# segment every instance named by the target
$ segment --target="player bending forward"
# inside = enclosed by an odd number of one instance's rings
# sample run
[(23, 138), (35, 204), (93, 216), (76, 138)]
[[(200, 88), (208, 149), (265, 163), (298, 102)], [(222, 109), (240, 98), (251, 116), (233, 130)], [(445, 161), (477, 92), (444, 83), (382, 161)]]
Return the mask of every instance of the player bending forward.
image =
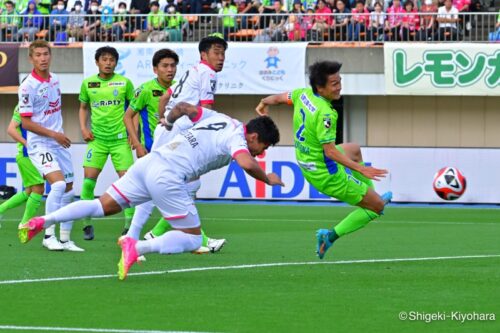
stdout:
[(321, 260), (328, 249), (338, 238), (358, 230), (381, 215), (385, 205), (392, 199), (392, 193), (388, 192), (380, 196), (373, 190), (372, 179), (377, 180), (385, 175), (388, 171), (365, 166), (359, 145), (351, 143), (335, 145), (336, 136), (337, 112), (332, 106), (331, 101), (339, 99), (342, 87), (340, 73), (341, 64), (333, 61), (324, 61), (313, 64), (310, 68), (310, 82), (311, 88), (300, 88), (287, 93), (269, 96), (261, 100), (256, 110), (260, 115), (267, 115), (269, 105), (284, 104), (289, 104), (294, 106), (293, 121), (294, 143), (297, 162), (306, 180), (319, 191), (324, 194), (342, 201), (359, 207), (339, 223), (331, 230), (323, 229), (317, 230), (317, 254)]
[(22, 243), (26, 243), (42, 230), (56, 223), (87, 217), (101, 217), (115, 214), (128, 207), (152, 200), (165, 218), (169, 220), (173, 228), (161, 236), (150, 240), (138, 241), (130, 237), (124, 237), (118, 240), (123, 252), (118, 266), (119, 279), (124, 280), (130, 268), (137, 261), (139, 256), (149, 253), (171, 254), (194, 251), (200, 247), (202, 241), (200, 220), (192, 198), (189, 194), (187, 184), (190, 180), (229, 164), (233, 158), (249, 175), (270, 185), (284, 185), (275, 173), (266, 174), (260, 167), (254, 157), (279, 141), (279, 131), (270, 117), (259, 117), (252, 120), (245, 126), (240, 122), (223, 114), (182, 102), (176, 105), (167, 117), (167, 124), (172, 124), (183, 115), (201, 120), (189, 130), (182, 131), (170, 141), (137, 161), (124, 176), (111, 185), (103, 196), (91, 201), (79, 201), (53, 213), (40, 217), (36, 217), (23, 225), (19, 235)]

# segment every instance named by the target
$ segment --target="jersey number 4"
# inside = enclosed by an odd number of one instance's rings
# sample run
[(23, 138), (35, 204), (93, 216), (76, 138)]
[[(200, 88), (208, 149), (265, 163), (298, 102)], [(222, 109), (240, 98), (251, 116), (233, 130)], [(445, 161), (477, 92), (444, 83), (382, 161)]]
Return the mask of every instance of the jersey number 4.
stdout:
[(306, 117), (305, 113), (303, 109), (300, 109), (301, 119), (302, 117), (302, 123), (298, 130), (296, 131), (295, 135), (298, 141), (303, 142), (305, 141), (305, 137), (303, 136), (302, 135), (305, 128), (305, 124), (304, 126), (305, 121), (305, 117)]

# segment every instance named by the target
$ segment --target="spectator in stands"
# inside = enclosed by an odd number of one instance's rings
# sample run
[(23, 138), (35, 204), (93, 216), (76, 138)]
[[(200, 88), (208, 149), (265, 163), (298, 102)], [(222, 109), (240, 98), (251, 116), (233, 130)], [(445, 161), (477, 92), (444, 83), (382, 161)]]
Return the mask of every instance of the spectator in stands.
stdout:
[(403, 41), (415, 40), (416, 34), (420, 27), (420, 19), (416, 9), (414, 8), (414, 4), (412, 0), (406, 0), (404, 7), (406, 13), (403, 15), (401, 29), (401, 36)]
[(337, 0), (336, 3), (335, 16), (332, 21), (331, 30), (332, 28), (331, 34), (334, 38), (334, 40), (338, 40), (342, 41), (346, 40), (347, 36), (347, 29), (349, 24), (350, 16), (350, 10), (346, 6), (343, 0)]
[(38, 10), (36, 6), (36, 2), (34, 0), (30, 0), (27, 7), (26, 11), (22, 13), (23, 19), (22, 28), (18, 31), (17, 40), (22, 42), (26, 33), (29, 41), (33, 41), (37, 32), (39, 31), (43, 24), (43, 18)]
[(142, 36), (141, 40), (143, 40), (145, 35), (147, 40), (154, 41), (152, 42), (157, 42), (165, 40), (166, 36), (165, 30), (165, 14), (159, 10), (159, 4), (156, 0), (150, 3), (150, 12), (147, 18), (147, 30)]
[(183, 17), (180, 12), (178, 12), (176, 7), (173, 5), (167, 8), (166, 23), (166, 30), (167, 36), (169, 41), (183, 41), (183, 26), (187, 25)]
[(444, 0), (444, 6), (438, 9), (437, 21), (439, 25), (439, 28), (437, 33), (436, 40), (440, 41), (447, 40), (458, 40), (458, 31), (457, 24), (459, 20), (458, 17), (458, 9), (452, 5), (452, 0)]
[(100, 34), (100, 23), (101, 25), (100, 17), (101, 13), (98, 8), (99, 8), (99, 4), (97, 0), (92, 0), (90, 4), (89, 10), (87, 11), (86, 16), (84, 23), (84, 33), (86, 41), (98, 41)]
[(84, 37), (85, 13), (83, 10), (82, 2), (78, 0), (74, 4), (74, 10), (70, 14), (68, 22), (68, 30), (69, 36), (75, 38), (76, 41), (82, 41)]
[[(330, 8), (326, 6), (326, 4), (325, 0), (318, 0), (316, 8), (316, 15), (314, 24), (312, 28), (313, 30), (317, 31), (320, 36), (322, 36), (324, 31), (330, 28), (331, 23), (332, 15), (331, 17), (332, 12)], [(324, 14), (322, 15), (317, 15), (319, 14)]]
[(299, 15), (304, 14), (304, 12), (302, 8), (302, 5), (301, 0), (294, 0), (291, 10), (288, 11), (291, 13), (297, 14)]
[(312, 7), (308, 7), (306, 11), (306, 15), (303, 16), (301, 24), (302, 25), (302, 29), (305, 30), (307, 35), (311, 35), (310, 34), (312, 30), (312, 26), (314, 25), (315, 16), (314, 15), (314, 8)]
[(235, 15), (237, 14), (237, 8), (232, 0), (223, 0), (222, 5), (218, 13), (222, 18), (222, 22), (224, 39), (227, 40), (229, 36), (229, 33), (236, 32), (236, 19)]
[(287, 37), (288, 41), (298, 41), (305, 40), (305, 32), (302, 28), (299, 17), (298, 16), (294, 14), (290, 14), (285, 24), (285, 30)]
[(255, 1), (249, 0), (245, 0), (240, 2), (240, 9), (239, 14), (245, 14), (245, 16), (241, 16), (241, 28), (243, 29), (247, 29), (249, 25), (248, 23), (251, 19), (250, 15), (253, 14), (258, 14), (258, 8), (261, 4), (259, 2), (259, 6), (255, 7), (254, 4)]
[(435, 23), (436, 15), (423, 15), (426, 13), (432, 14), (437, 13), (437, 6), (433, 2), (433, 0), (424, 0), (424, 4), (421, 8), (420, 11), (422, 14), (420, 18), (420, 29), (417, 34), (417, 39), (421, 41), (425, 41), (432, 40), (434, 36), (435, 32)]
[(112, 35), (114, 19), (113, 10), (113, 5), (108, 2), (106, 2), (106, 4), (102, 6), (101, 13), (101, 26), (100, 24), (101, 38), (100, 36), (101, 41), (111, 41), (112, 39)]
[(15, 9), (13, 1), (5, 1), (4, 4), (5, 8), (2, 12), (0, 18), (0, 41), (17, 41), (18, 28), (20, 19), (17, 15), (19, 15)]
[(387, 16), (388, 18), (386, 22), (386, 29), (388, 32), (387, 36), (394, 41), (402, 40), (401, 39), (400, 31), (402, 22), (402, 16), (405, 11), (401, 4), (400, 0), (393, 0), (393, 4), (387, 11)]
[(261, 13), (270, 14), (275, 14), (271, 16), (262, 16), (259, 25), (259, 27), (264, 29), (256, 38), (257, 41), (269, 41), (268, 39), (275, 41), (282, 41), (284, 37), (284, 28), (287, 18), (286, 12), (282, 10), (282, 3), (280, 0), (276, 0), (273, 4), (272, 11), (264, 6), (260, 6), (259, 10)]
[(375, 10), (375, 6), (377, 2), (380, 2), (377, 0), (366, 0), (365, 3), (365, 7), (369, 12), (373, 12)]
[(459, 19), (463, 24), (464, 30), (467, 35), (471, 29), (470, 16), (467, 14), (463, 14), (470, 12), (471, 7), (470, 9), (471, 0), (453, 0), (452, 3), (454, 7), (458, 9), (459, 15)]
[(384, 32), (385, 27), (386, 15), (383, 11), (383, 7), (382, 3), (377, 1), (374, 5), (374, 11), (370, 13), (370, 18), (369, 39), (372, 41), (384, 41), (385, 37)]
[(123, 35), (125, 32), (129, 32), (129, 19), (127, 10), (127, 6), (125, 2), (120, 2), (118, 6), (117, 14), (114, 17), (114, 21), (112, 25), (112, 37), (113, 35), (116, 40), (122, 41), (123, 39)]
[(43, 22), (41, 29), (49, 29), (49, 14), (51, 13), (52, 9), (52, 0), (36, 0), (37, 4), (37, 8), (40, 13), (45, 16)]
[[(84, 0), (84, 8), (83, 8), (85, 12), (88, 12), (89, 11), (92, 4), (93, 0)], [(96, 0), (98, 4), (98, 7), (101, 6), (101, 0)]]
[(150, 0), (132, 0), (130, 7), (130, 13), (136, 15), (131, 22), (132, 25), (131, 30), (143, 30), (147, 28), (146, 23), (146, 16), (150, 11)]
[(356, 0), (356, 7), (351, 11), (352, 15), (350, 24), (348, 26), (348, 41), (360, 41), (360, 33), (366, 32), (366, 27), (369, 26), (369, 13), (364, 4), (364, 0)]
[(65, 4), (63, 0), (58, 0), (56, 9), (52, 10), (49, 21), (49, 40), (54, 41), (57, 33), (61, 32), (66, 31), (69, 15), (68, 11), (65, 8)]

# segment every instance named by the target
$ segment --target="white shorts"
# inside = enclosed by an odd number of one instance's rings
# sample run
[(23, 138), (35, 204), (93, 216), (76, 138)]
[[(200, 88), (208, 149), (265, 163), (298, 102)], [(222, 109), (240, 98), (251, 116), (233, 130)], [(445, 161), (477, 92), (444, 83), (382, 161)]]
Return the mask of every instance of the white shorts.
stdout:
[[(175, 228), (191, 228), (199, 226), (199, 219), (193, 220), (193, 224), (183, 219), (190, 213), (197, 216), (197, 210), (191, 197), (185, 180), (179, 175), (172, 171), (171, 168), (165, 160), (156, 153), (153, 152), (136, 161), (123, 177), (118, 180), (108, 188), (107, 193), (115, 199), (121, 207), (135, 206), (151, 200), (160, 211), (163, 217), (169, 220), (170, 224)], [(176, 219), (183, 223), (182, 225), (177, 224)]]
[(59, 170), (63, 173), (66, 183), (70, 183), (73, 182), (74, 174), (71, 156), (69, 151), (61, 146), (57, 147), (39, 144), (34, 145), (34, 147), (28, 150), (29, 157), (33, 164), (43, 176)]

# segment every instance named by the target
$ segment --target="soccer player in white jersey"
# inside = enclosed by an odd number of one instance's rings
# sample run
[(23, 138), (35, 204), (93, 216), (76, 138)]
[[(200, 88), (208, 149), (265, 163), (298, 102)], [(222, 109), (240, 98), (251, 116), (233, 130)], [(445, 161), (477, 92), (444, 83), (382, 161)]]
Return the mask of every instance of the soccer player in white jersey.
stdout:
[[(167, 122), (171, 124), (184, 114), (191, 119), (201, 119), (190, 129), (181, 131), (171, 141), (137, 161), (124, 176), (111, 185), (103, 196), (92, 201), (78, 201), (55, 212), (41, 217), (35, 217), (22, 226), (23, 240), (28, 241), (42, 230), (56, 223), (87, 217), (100, 217), (115, 214), (128, 207), (152, 200), (164, 217), (169, 220), (173, 228), (160, 237), (143, 241), (138, 241), (131, 237), (122, 237), (119, 242), (122, 249), (122, 255), (119, 264), (119, 278), (124, 279), (132, 265), (137, 261), (139, 256), (148, 253), (174, 254), (193, 251), (200, 247), (202, 241), (200, 220), (193, 200), (188, 191), (187, 181), (227, 165), (234, 159), (249, 175), (270, 185), (284, 185), (276, 173), (266, 174), (254, 157), (279, 141), (279, 132), (274, 122), (269, 117), (263, 116), (253, 119), (245, 125), (223, 114), (181, 102), (167, 116)], [(210, 113), (210, 117), (203, 117), (204, 112)]]
[[(62, 125), (63, 121), (61, 111), (61, 94), (58, 77), (50, 72), (51, 56), (51, 49), (46, 41), (34, 41), (29, 47), (29, 59), (34, 68), (32, 72), (19, 87), (19, 113), (22, 118), (22, 125), (25, 130), (29, 131), (27, 136), (28, 154), (33, 164), (51, 185), (51, 189), (46, 202), (46, 213), (50, 213), (72, 202), (74, 196), (73, 187), (73, 169), (70, 152), (66, 149), (71, 145), (70, 139), (64, 134)], [(72, 226), (72, 220), (68, 220), (60, 227), (60, 243), (55, 234), (55, 226), (46, 229), (43, 246), (51, 250), (84, 251), (69, 240)], [(24, 234), (20, 229), (20, 236)]]
[[(225, 58), (225, 52), (228, 46), (225, 40), (214, 36), (209, 36), (202, 39), (198, 46), (200, 57), (200, 62), (189, 69), (182, 75), (181, 79), (169, 88), (166, 94), (161, 97), (159, 105), (160, 118), (164, 118), (164, 115), (169, 113), (176, 104), (180, 102), (186, 102), (193, 105), (198, 105), (205, 108), (213, 108), (215, 92), (217, 84), (217, 77), (216, 73), (222, 71)], [(225, 245), (226, 239), (215, 239), (207, 237), (202, 229), (203, 242), (201, 247), (194, 252), (199, 253), (218, 252)], [(153, 203), (146, 203), (137, 207), (132, 223), (143, 225), (153, 211), (154, 207)], [(160, 126), (155, 130), (152, 150), (160, 146), (172, 138), (171, 132), (165, 131), (164, 127)], [(146, 239), (160, 236), (171, 229), (171, 225), (164, 219), (160, 219), (152, 230), (145, 235)], [(199, 179), (193, 179), (189, 184), (190, 193), (194, 197), (201, 184)], [(192, 122), (187, 117), (183, 117), (178, 124), (181, 128), (186, 129), (192, 126)]]

